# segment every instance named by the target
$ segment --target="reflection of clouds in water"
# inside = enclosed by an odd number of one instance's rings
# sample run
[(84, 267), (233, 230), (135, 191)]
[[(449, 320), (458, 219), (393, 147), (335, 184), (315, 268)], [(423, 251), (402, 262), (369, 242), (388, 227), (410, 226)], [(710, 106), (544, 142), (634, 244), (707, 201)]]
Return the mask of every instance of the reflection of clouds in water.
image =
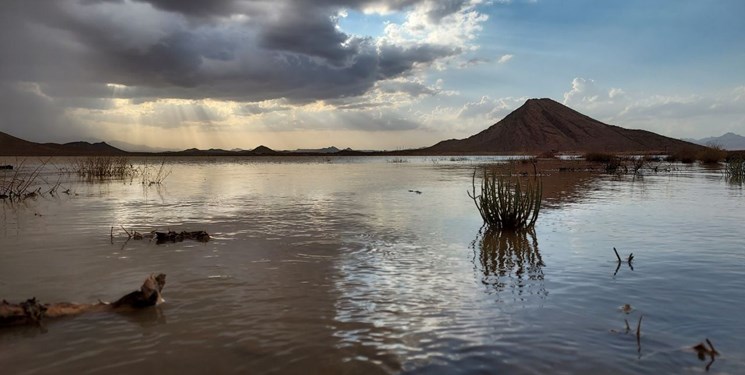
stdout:
[(499, 294), (507, 290), (511, 291), (515, 299), (522, 300), (531, 295), (536, 295), (542, 298), (548, 294), (543, 283), (544, 277), (542, 269), (545, 265), (539, 251), (535, 230), (517, 231), (484, 230), (480, 232), (472, 244), (474, 252), (474, 264), (481, 276), (481, 282), (487, 287), (487, 291)]
[(339, 340), (338, 347), (353, 353), (361, 352), (374, 363), (380, 363), (393, 372), (430, 361), (429, 354), (453, 343), (444, 338), (452, 336), (454, 331), (471, 330), (471, 327), (460, 327), (454, 322), (469, 314), (457, 312), (460, 306), (472, 305), (469, 299), (472, 282), (460, 279), (463, 270), (427, 239), (402, 230), (396, 233), (389, 233), (383, 228), (370, 227), (368, 231), (355, 237), (345, 239), (344, 255), (336, 261), (338, 279), (333, 280), (338, 296), (335, 305), (335, 335)]

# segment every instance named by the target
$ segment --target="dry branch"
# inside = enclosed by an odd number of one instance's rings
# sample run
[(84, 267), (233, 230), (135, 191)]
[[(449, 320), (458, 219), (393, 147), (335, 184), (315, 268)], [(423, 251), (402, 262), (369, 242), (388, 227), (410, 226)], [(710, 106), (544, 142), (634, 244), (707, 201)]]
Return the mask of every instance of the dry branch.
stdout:
[(115, 311), (120, 311), (124, 309), (142, 308), (156, 305), (163, 301), (161, 293), (165, 283), (166, 274), (153, 274), (146, 279), (140, 289), (124, 296), (112, 303), (99, 302), (92, 304), (81, 304), (64, 302), (48, 304), (42, 304), (34, 297), (18, 304), (10, 303), (4, 300), (0, 304), (0, 327), (23, 325), (42, 325), (45, 319), (73, 316), (88, 312)]

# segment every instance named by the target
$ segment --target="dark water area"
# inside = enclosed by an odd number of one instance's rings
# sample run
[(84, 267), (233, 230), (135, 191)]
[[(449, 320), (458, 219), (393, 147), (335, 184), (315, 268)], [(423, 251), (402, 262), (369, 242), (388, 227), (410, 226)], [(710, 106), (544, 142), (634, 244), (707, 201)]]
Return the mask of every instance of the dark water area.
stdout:
[[(139, 287), (146, 275), (159, 272), (167, 274), (163, 305), (132, 313), (94, 313), (47, 322), (44, 330), (34, 327), (0, 328), (0, 367), (3, 374), (102, 373), (153, 373), (380, 374), (401, 373), (444, 374), (502, 373), (613, 374), (705, 373), (709, 360), (700, 361), (692, 347), (709, 338), (720, 353), (707, 372), (731, 375), (745, 371), (745, 191), (742, 185), (729, 183), (718, 169), (677, 165), (670, 171), (638, 177), (554, 172), (544, 178), (545, 201), (534, 230), (518, 234), (481, 230), (481, 218), (467, 194), (475, 168), (492, 161), (486, 158), (403, 158), (323, 158), (190, 158), (168, 160), (169, 175), (162, 185), (143, 186), (138, 179), (89, 183), (54, 171), (67, 162), (59, 159), (43, 175), (71, 192), (16, 202), (0, 201), (0, 299), (18, 302), (34, 296), (45, 302), (113, 300)], [(161, 244), (146, 240), (128, 240), (120, 225), (130, 230), (205, 230), (213, 236), (208, 243), (189, 241)], [(613, 247), (624, 257), (634, 253), (633, 267), (617, 262)], [(638, 341), (635, 327), (643, 314)]]

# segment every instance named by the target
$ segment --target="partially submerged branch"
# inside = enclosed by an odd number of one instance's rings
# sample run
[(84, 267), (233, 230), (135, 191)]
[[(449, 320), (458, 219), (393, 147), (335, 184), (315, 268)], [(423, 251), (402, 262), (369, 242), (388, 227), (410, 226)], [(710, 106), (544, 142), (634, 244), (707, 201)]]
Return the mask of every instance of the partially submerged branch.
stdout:
[[(192, 240), (200, 242), (208, 242), (211, 238), (208, 232), (203, 230), (195, 231), (186, 231), (176, 232), (170, 230), (166, 232), (153, 231), (141, 233), (135, 230), (127, 230), (123, 225), (119, 227), (124, 231), (127, 236), (127, 240), (131, 239), (136, 240), (151, 239), (149, 240), (155, 239), (157, 244), (161, 244), (169, 242), (181, 242), (185, 240)], [(114, 240), (114, 228), (112, 225), (110, 235), (112, 245)]]
[(41, 326), (46, 319), (73, 316), (88, 312), (105, 311), (121, 311), (127, 309), (139, 309), (157, 305), (163, 301), (161, 293), (165, 285), (166, 275), (161, 273), (157, 275), (153, 274), (146, 279), (140, 289), (124, 296), (112, 303), (99, 302), (92, 304), (81, 304), (64, 302), (48, 304), (42, 304), (34, 297), (18, 304), (10, 303), (4, 300), (0, 304), (0, 327), (22, 325), (37, 325)]
[[(614, 277), (620, 269), (621, 265), (623, 261), (615, 247), (613, 247), (613, 250), (617, 258), (618, 263), (614, 273)], [(627, 258), (626, 262), (631, 270), (633, 271), (634, 270), (632, 262), (634, 258), (633, 252), (632, 254), (631, 252)]]

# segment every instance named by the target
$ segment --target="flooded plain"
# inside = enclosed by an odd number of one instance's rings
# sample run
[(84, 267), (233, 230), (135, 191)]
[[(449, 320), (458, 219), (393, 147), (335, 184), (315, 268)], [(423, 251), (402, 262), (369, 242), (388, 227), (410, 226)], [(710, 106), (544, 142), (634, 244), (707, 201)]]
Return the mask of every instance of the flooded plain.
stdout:
[[(87, 373), (145, 373), (380, 374), (403, 373), (615, 374), (706, 373), (739, 374), (745, 367), (745, 188), (727, 181), (720, 170), (676, 164), (668, 171), (639, 177), (557, 172), (545, 178), (544, 206), (533, 231), (517, 234), (481, 231), (482, 220), (467, 194), (475, 168), (492, 161), (482, 158), (416, 158), (404, 159), (334, 157), (326, 158), (189, 158), (167, 160), (171, 173), (161, 185), (143, 186), (138, 179), (90, 183), (56, 172), (66, 161), (53, 159), (41, 176), (71, 193), (31, 198), (18, 202), (0, 201), (0, 299), (18, 302), (34, 296), (44, 302), (113, 300), (139, 287), (146, 275), (161, 272), (167, 274), (163, 305), (136, 313), (95, 313), (48, 322), (45, 327), (0, 328), (0, 369), (8, 374)], [(128, 239), (122, 228), (140, 231), (208, 231), (212, 240), (157, 244), (153, 241)], [(700, 361), (692, 347), (709, 338), (721, 355)], [(614, 246), (624, 258), (633, 253), (633, 264), (617, 263)]]

